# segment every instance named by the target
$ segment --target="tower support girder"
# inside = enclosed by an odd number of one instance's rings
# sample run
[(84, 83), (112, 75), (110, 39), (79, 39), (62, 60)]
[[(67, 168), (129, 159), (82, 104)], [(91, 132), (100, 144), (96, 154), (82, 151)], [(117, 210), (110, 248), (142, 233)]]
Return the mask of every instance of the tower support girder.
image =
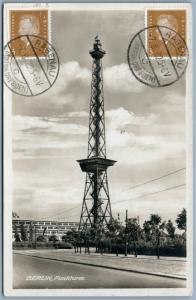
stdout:
[(79, 229), (83, 230), (90, 226), (92, 227), (107, 226), (107, 225), (112, 217), (107, 174), (107, 168), (114, 165), (115, 161), (106, 158), (105, 128), (104, 105), (103, 88), (102, 65), (101, 60), (104, 56), (106, 52), (102, 48), (100, 41), (96, 36), (93, 49), (89, 52), (93, 59), (92, 72), (91, 95), (90, 105), (89, 126), (88, 151), (87, 159), (78, 160), (82, 171), (86, 173), (86, 177), (84, 193), (81, 213)]

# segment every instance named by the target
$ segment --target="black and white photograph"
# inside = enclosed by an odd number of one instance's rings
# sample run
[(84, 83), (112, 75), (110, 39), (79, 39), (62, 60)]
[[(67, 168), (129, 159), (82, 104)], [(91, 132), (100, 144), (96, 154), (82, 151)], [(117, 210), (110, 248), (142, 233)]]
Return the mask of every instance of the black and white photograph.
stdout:
[(12, 3), (4, 5), (4, 80), (3, 109), (4, 119), (4, 286), (5, 296), (140, 296), (149, 295), (160, 296), (191, 295), (192, 287), (192, 151), (191, 44), (191, 6), (185, 3), (177, 4), (148, 3), (144, 4), (70, 4), (51, 3), (39, 4)]

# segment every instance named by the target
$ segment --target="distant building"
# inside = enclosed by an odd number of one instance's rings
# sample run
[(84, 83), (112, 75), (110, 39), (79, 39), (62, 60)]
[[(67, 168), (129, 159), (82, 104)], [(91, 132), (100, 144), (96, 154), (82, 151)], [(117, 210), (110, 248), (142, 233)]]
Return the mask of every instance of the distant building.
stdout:
[(16, 229), (20, 237), (21, 235), (21, 225), (22, 223), (24, 227), (27, 234), (27, 238), (29, 238), (31, 229), (29, 228), (33, 228), (31, 234), (33, 239), (37, 238), (39, 236), (43, 236), (43, 235), (48, 238), (49, 237), (54, 235), (58, 237), (59, 240), (61, 240), (62, 236), (66, 234), (66, 232), (72, 229), (76, 229), (77, 231), (79, 224), (79, 222), (52, 221), (40, 220), (42, 221), (36, 220), (32, 220), (18, 219), (18, 218), (12, 220), (12, 231), (13, 241), (14, 239)]

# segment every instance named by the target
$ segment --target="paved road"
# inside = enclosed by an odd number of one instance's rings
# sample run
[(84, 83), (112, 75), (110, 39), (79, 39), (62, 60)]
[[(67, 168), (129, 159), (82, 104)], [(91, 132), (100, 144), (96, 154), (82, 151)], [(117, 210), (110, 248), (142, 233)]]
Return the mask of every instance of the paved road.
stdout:
[(14, 268), (14, 288), (35, 288), (39, 289), (44, 288), (167, 288), (186, 287), (186, 281), (184, 280), (172, 279), (161, 277), (114, 270), (75, 264), (58, 261), (54, 261), (46, 259), (32, 257), (18, 254), (14, 254), (13, 258)]

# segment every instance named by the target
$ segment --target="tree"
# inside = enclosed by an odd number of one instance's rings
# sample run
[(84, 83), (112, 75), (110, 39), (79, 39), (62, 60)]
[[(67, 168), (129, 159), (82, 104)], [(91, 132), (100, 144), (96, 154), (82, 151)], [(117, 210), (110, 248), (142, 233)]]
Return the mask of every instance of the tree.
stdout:
[(76, 229), (72, 229), (67, 231), (65, 237), (66, 235), (66, 240), (71, 243), (74, 244), (75, 244), (76, 240), (76, 237), (77, 233)]
[(139, 236), (141, 232), (141, 229), (139, 224), (138, 223), (137, 218), (130, 218), (129, 220), (128, 218), (127, 224), (125, 230), (125, 235), (127, 232), (128, 236), (128, 240), (133, 243), (134, 247), (134, 253), (136, 258), (137, 256), (137, 244)]
[(65, 240), (73, 245), (75, 249), (75, 252), (78, 252), (79, 240), (79, 233), (76, 229), (72, 229), (68, 231), (67, 230), (65, 237), (64, 235), (64, 240)]
[(62, 241), (65, 242), (67, 241), (67, 236), (65, 235), (62, 236)]
[(21, 240), (19, 235), (18, 230), (16, 225), (14, 225), (14, 234), (15, 242), (20, 242)]
[(30, 222), (29, 229), (29, 241), (32, 242), (33, 240), (33, 229), (32, 222)]
[(106, 235), (109, 236), (110, 236), (111, 243), (114, 247), (116, 254), (118, 257), (119, 247), (120, 242), (121, 244), (121, 239), (123, 239), (123, 227), (120, 222), (119, 219), (116, 219), (112, 218), (109, 223), (108, 222), (107, 228), (109, 232), (107, 233), (106, 231)]
[(171, 220), (168, 220), (168, 221), (165, 226), (166, 229), (169, 236), (169, 237), (173, 239), (175, 236), (175, 232), (176, 228), (173, 224)]
[(53, 234), (53, 236), (52, 234), (49, 238), (49, 241), (56, 242), (58, 241), (58, 237), (57, 236)]
[(12, 211), (12, 218), (19, 218), (18, 214), (16, 212)]
[(23, 221), (20, 226), (21, 232), (21, 240), (23, 241), (27, 241), (27, 233), (26, 226), (25, 228)]
[[(82, 236), (84, 240), (85, 249), (85, 253), (91, 254), (90, 253), (90, 244), (92, 241), (92, 239), (95, 244), (97, 233), (96, 228), (94, 227), (90, 227), (92, 228), (86, 228), (84, 232), (84, 234), (82, 234)], [(96, 248), (96, 253), (97, 251), (97, 246)]]
[(45, 242), (46, 241), (46, 237), (42, 235), (41, 235), (37, 237), (37, 241), (40, 242)]
[(186, 210), (184, 207), (181, 212), (181, 214), (180, 212), (177, 216), (176, 222), (178, 229), (186, 231)]
[(156, 247), (157, 257), (159, 260), (159, 250), (161, 237), (163, 233), (163, 231), (165, 227), (165, 222), (162, 222), (162, 221), (161, 217), (157, 214), (152, 214), (150, 215), (150, 219), (149, 221), (145, 221), (143, 227), (149, 230), (148, 231), (149, 236)]
[(149, 221), (145, 221), (143, 225), (143, 229), (145, 238), (146, 243), (147, 242), (151, 240), (151, 226)]
[(105, 231), (104, 227), (100, 225), (100, 226), (97, 227), (96, 232), (96, 239), (98, 246), (98, 248), (101, 254), (103, 254), (103, 246), (105, 238)]
[(122, 227), (119, 221), (119, 220), (112, 218), (107, 225), (108, 230), (114, 234), (118, 232), (121, 228)]

